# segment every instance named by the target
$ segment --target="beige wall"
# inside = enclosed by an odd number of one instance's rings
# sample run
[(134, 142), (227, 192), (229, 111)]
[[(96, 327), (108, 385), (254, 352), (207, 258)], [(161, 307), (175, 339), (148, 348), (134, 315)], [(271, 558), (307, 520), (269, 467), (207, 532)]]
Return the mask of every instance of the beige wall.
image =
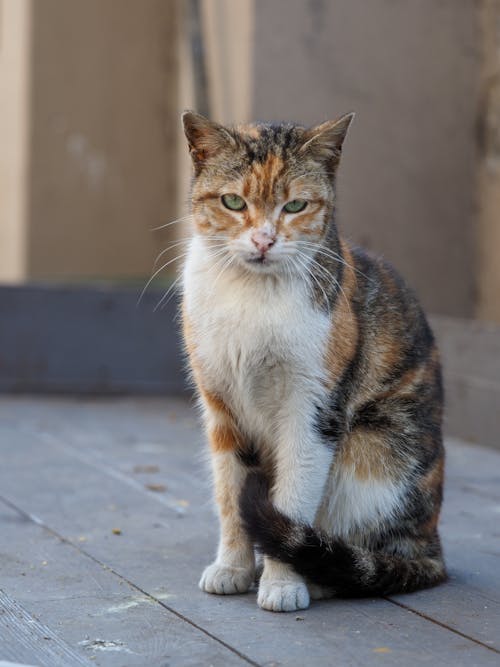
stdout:
[(2, 189), (15, 185), (8, 207), (3, 203), (1, 233), (7, 239), (0, 252), (12, 259), (9, 264), (3, 262), (2, 279), (70, 279), (140, 277), (149, 276), (154, 257), (165, 243), (165, 232), (151, 233), (151, 229), (175, 217), (177, 206), (177, 127), (178, 119), (177, 74), (178, 0), (47, 0), (32, 2), (21, 0), (3, 0), (2, 30), (5, 42), (2, 49), (2, 100), (13, 94), (1, 108), (9, 110), (7, 119), (2, 116), (1, 132), (13, 136), (8, 145), (10, 154), (2, 154)]
[(480, 137), (480, 172), (478, 206), (478, 263), (479, 273), (477, 315), (480, 319), (500, 322), (500, 0), (486, 0), (482, 7), (482, 15), (484, 58), (482, 81)]
[(176, 62), (176, 39), (178, 30), (175, 1), (150, 0), (45, 0), (35, 3), (33, 26), (33, 123), (31, 177), (29, 258), (30, 276), (39, 278), (144, 276), (150, 272), (152, 261), (160, 245), (159, 236), (149, 230), (176, 216), (176, 135), (172, 117), (177, 111)]
[(27, 259), (26, 237), (27, 229), (27, 181), (29, 156), (30, 56), (30, 48), (31, 4), (30, 0), (0, 0), (0, 108), (1, 112), (0, 137), (0, 281), (16, 282), (26, 275)]
[(255, 43), (254, 24), (254, 0), (202, 0), (202, 19), (204, 24), (208, 73), (210, 113), (222, 123), (244, 122), (251, 119), (252, 108), (254, 51), (259, 45)]
[(369, 0), (334, 0), (272, 2), (255, 0), (255, 49), (253, 116), (265, 119), (285, 119), (314, 123), (354, 109), (357, 115), (346, 143), (339, 189), (339, 222), (346, 236), (382, 254), (397, 266), (420, 295), (426, 308), (433, 312), (464, 317), (474, 316), (478, 275), (476, 248), (476, 209), (477, 175), (476, 131), (481, 59), (481, 35), (477, 3), (452, 0)]

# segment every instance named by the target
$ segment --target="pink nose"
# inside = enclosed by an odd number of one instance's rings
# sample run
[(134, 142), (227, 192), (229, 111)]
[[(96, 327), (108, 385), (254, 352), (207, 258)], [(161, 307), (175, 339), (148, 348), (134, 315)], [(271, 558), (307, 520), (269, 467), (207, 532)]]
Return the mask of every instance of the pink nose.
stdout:
[(253, 243), (259, 251), (264, 255), (269, 249), (275, 243), (276, 237), (268, 232), (261, 230), (256, 230), (251, 234), (251, 239)]

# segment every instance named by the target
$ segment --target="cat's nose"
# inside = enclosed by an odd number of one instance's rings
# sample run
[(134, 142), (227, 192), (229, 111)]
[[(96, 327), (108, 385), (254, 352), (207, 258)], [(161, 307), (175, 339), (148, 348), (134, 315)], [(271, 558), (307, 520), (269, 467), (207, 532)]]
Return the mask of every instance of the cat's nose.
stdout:
[(258, 250), (264, 255), (275, 242), (277, 240), (275, 235), (264, 230), (258, 230), (253, 231), (251, 236), (251, 240)]

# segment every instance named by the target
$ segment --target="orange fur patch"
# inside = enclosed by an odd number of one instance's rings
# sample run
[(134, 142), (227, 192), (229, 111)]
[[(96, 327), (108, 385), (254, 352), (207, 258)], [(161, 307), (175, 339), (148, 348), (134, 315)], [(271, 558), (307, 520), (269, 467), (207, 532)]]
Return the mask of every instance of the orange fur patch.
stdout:
[(345, 268), (342, 285), (344, 293), (340, 292), (335, 309), (332, 314), (330, 334), (326, 354), (326, 363), (329, 383), (327, 388), (332, 388), (340, 378), (343, 372), (355, 354), (358, 340), (358, 325), (350, 305), (357, 283), (352, 256), (346, 244), (342, 242), (342, 250), (346, 263), (351, 265)]
[[(391, 467), (391, 455), (390, 448), (383, 436), (374, 431), (358, 427), (343, 440), (338, 455), (338, 461), (340, 465), (353, 469), (356, 479), (364, 481), (371, 479), (383, 480), (394, 476)], [(395, 469), (397, 467), (394, 460)]]
[[(421, 490), (440, 495), (444, 477), (444, 457), (441, 457), (430, 471), (424, 476), (419, 485)], [(429, 520), (421, 526), (422, 533), (425, 535), (432, 535), (436, 532), (439, 519), (439, 506)]]
[(233, 428), (227, 425), (217, 425), (209, 430), (209, 440), (211, 448), (213, 452), (222, 452), (233, 451), (238, 448), (238, 440), (234, 431)]
[(275, 206), (275, 189), (276, 183), (284, 173), (285, 165), (282, 159), (274, 154), (270, 154), (264, 163), (255, 163), (243, 186), (243, 191), (248, 193), (247, 196), (251, 201), (259, 203), (259, 207), (263, 210), (268, 206)]
[(436, 463), (425, 475), (420, 482), (420, 488), (425, 489), (433, 490), (437, 488), (442, 484), (444, 475), (444, 457), (441, 457)]
[(395, 388), (380, 394), (378, 398), (387, 398), (394, 395), (403, 396), (413, 395), (418, 388), (423, 383), (427, 384), (432, 382), (436, 366), (439, 362), (439, 354), (437, 348), (433, 348), (429, 358), (420, 365), (410, 369), (404, 373), (398, 382)]
[(213, 412), (217, 414), (219, 418), (225, 417), (231, 419), (232, 419), (232, 415), (230, 410), (221, 398), (215, 394), (202, 389), (203, 398), (206, 404)]

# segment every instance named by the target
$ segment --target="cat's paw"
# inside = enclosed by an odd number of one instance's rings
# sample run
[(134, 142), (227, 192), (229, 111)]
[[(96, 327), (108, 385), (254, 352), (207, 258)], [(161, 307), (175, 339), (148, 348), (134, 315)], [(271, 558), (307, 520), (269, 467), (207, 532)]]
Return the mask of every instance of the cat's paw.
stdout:
[(198, 586), (204, 591), (208, 593), (224, 595), (243, 593), (247, 592), (254, 580), (254, 570), (249, 568), (227, 566), (215, 562), (208, 566), (203, 573)]
[(257, 601), (260, 607), (269, 611), (282, 612), (295, 611), (301, 609), (306, 609), (309, 605), (310, 599), (308, 589), (305, 583), (300, 581), (291, 581), (285, 580), (279, 581), (265, 580), (261, 579), (259, 587)]

